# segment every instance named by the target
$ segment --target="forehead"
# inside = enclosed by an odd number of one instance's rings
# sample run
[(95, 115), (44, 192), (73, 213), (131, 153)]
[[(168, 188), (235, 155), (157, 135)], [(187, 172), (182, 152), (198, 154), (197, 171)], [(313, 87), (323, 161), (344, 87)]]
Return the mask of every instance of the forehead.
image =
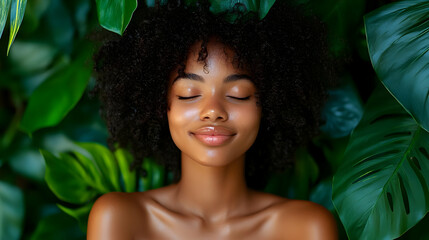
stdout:
[[(225, 68), (231, 70), (239, 70), (234, 66), (233, 61), (235, 53), (231, 48), (218, 41), (214, 39), (209, 40), (207, 43), (206, 48), (206, 52), (202, 51), (203, 47), (201, 41), (194, 43), (190, 48), (189, 53), (187, 57), (186, 66), (187, 68), (196, 67), (200, 67), (201, 64), (208, 71), (213, 68), (220, 67)], [(202, 61), (198, 61), (200, 54), (207, 54), (205, 59)]]

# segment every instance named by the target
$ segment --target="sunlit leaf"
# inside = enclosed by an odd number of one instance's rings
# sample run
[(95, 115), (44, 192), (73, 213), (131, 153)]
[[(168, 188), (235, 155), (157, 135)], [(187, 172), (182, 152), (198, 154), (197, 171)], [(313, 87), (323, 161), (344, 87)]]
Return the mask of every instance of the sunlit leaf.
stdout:
[(369, 14), (365, 18), (365, 22), (369, 51), (372, 63), (379, 77), (385, 86), (426, 131), (429, 131), (429, 17), (429, 0), (408, 0), (406, 1), (401, 1), (383, 7)]
[(164, 176), (165, 172), (164, 168), (156, 163), (153, 159), (149, 158), (145, 158), (142, 165), (143, 169), (146, 173), (146, 175), (141, 177), (139, 180), (139, 186), (140, 184), (138, 191), (146, 191), (152, 189), (158, 188), (164, 185)]
[(416, 122), (387, 91), (384, 87), (379, 87), (368, 101), (362, 120), (352, 135), (344, 157), (344, 161), (335, 175), (333, 181), (333, 200), (342, 222), (350, 239), (393, 239), (398, 237), (422, 219), (429, 209), (429, 133), (420, 127)]
[(24, 202), (23, 195), (22, 191), (18, 188), (7, 183), (0, 181), (0, 239), (15, 240), (21, 239), (20, 238), (22, 230), (22, 223), (24, 215)]
[(10, 33), (8, 46), (7, 53), (8, 55), (11, 46), (17, 34), (23, 19), (27, 2), (27, 0), (12, 0), (10, 14)]
[(78, 145), (90, 153), (92, 158), (95, 162), (95, 163), (104, 179), (105, 179), (104, 183), (109, 185), (107, 187), (112, 191), (121, 191), (119, 180), (119, 176), (118, 165), (114, 158), (113, 154), (105, 147), (99, 144), (95, 143), (78, 143)]
[(38, 129), (45, 127), (53, 126), (59, 123), (76, 104), (78, 102), (82, 95), (90, 78), (91, 72), (91, 67), (87, 60), (89, 59), (92, 53), (91, 45), (86, 45), (80, 50), (81, 54), (68, 66), (57, 72), (39, 86), (33, 93), (30, 98), (21, 123), (21, 129), (29, 133), (31, 133)]
[(77, 159), (67, 154), (62, 154), (59, 158), (46, 151), (42, 150), (41, 151), (46, 163), (46, 168), (45, 179), (49, 187), (55, 194), (59, 198), (64, 201), (76, 204), (83, 204), (93, 199), (100, 192), (96, 189), (96, 185), (95, 181), (88, 172), (88, 169), (81, 165)]
[(136, 172), (131, 170), (130, 167), (133, 160), (133, 158), (131, 154), (127, 151), (123, 149), (119, 149), (114, 152), (114, 154), (116, 159), (117, 159), (122, 178), (123, 179), (124, 189), (125, 192), (132, 192), (136, 191)]
[(0, 0), (0, 39), (1, 37), (7, 20), (7, 16), (10, 8), (11, 0)]
[(100, 25), (104, 28), (111, 31), (116, 33), (122, 35), (130, 21), (133, 13), (137, 7), (137, 0), (96, 0), (98, 17)]

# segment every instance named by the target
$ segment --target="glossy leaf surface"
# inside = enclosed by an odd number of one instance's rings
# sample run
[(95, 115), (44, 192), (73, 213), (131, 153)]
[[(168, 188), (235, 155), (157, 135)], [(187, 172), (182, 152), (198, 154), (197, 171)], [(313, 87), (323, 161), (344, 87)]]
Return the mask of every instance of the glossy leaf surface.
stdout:
[(114, 158), (112, 154), (108, 149), (101, 145), (93, 143), (77, 143), (80, 147), (88, 151), (91, 155), (92, 159), (96, 164), (96, 165), (99, 170), (99, 172), (104, 180), (105, 186), (113, 191), (121, 191), (119, 180), (119, 171), (117, 163)]
[(344, 161), (333, 178), (333, 200), (340, 217), (350, 239), (393, 239), (398, 237), (418, 222), (429, 211), (429, 134), (419, 126), (416, 122), (383, 87), (379, 87), (368, 102), (362, 120), (352, 135), (344, 157)]
[(12, 0), (10, 14), (10, 33), (8, 47), (7, 53), (9, 53), (10, 48), (17, 34), (23, 19), (27, 2), (27, 0)]
[(372, 63), (379, 77), (383, 83), (395, 97), (417, 121), (427, 131), (429, 131), (429, 43), (429, 0), (408, 0), (391, 4), (381, 8), (369, 14), (365, 18), (365, 22), (369, 51)]
[(0, 0), (0, 38), (1, 38), (4, 28), (6, 24), (7, 18), (9, 11), (11, 3), (11, 0)]
[(4, 182), (0, 182), (0, 239), (16, 240), (20, 239), (21, 233), (21, 228), (22, 222), (24, 215), (24, 203), (23, 194), (19, 188)]
[(68, 66), (65, 67), (54, 74), (37, 88), (30, 97), (29, 102), (24, 114), (20, 127), (26, 132), (31, 133), (41, 128), (55, 125), (59, 123), (76, 104), (83, 94), (90, 77), (92, 70), (90, 65), (87, 60), (89, 59), (92, 53), (91, 45), (86, 45), (79, 56)]
[(98, 17), (100, 25), (104, 28), (108, 30), (116, 33), (122, 35), (130, 21), (133, 13), (137, 7), (137, 0), (96, 0)]
[(139, 178), (139, 186), (137, 186), (137, 172), (129, 170), (133, 159), (132, 155), (127, 151), (123, 149), (118, 149), (112, 154), (105, 146), (95, 143), (77, 143), (78, 149), (60, 153), (58, 158), (45, 150), (41, 150), (46, 163), (46, 172), (45, 179), (49, 187), (57, 197), (66, 202), (76, 204), (75, 208), (71, 208), (63, 206), (59, 206), (61, 210), (78, 220), (82, 229), (85, 230), (87, 223), (87, 217), (93, 204), (98, 196), (110, 192), (130, 192), (143, 191), (164, 186), (164, 168), (157, 164), (152, 159), (145, 159), (143, 166), (148, 174)]
[[(69, 154), (62, 154), (59, 158), (46, 151), (42, 150), (41, 151), (46, 163), (46, 168), (45, 179), (49, 187), (57, 197), (64, 201), (76, 204), (83, 204), (93, 199), (99, 192), (93, 175), (91, 169), (85, 168), (79, 160)], [(85, 164), (88, 166), (89, 163)]]

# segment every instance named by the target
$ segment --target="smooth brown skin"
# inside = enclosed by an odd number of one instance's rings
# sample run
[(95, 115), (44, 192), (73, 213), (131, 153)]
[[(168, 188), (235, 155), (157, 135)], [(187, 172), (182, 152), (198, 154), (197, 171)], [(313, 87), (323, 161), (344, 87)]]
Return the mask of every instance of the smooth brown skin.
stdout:
[[(134, 239), (247, 239), (333, 240), (337, 238), (336, 223), (330, 212), (318, 204), (307, 201), (290, 200), (273, 195), (254, 191), (246, 187), (244, 173), (245, 154), (255, 140), (258, 132), (262, 109), (256, 105), (256, 89), (252, 82), (244, 77), (231, 81), (225, 82), (226, 77), (247, 74), (244, 70), (234, 68), (230, 60), (234, 52), (212, 39), (208, 45), (207, 66), (197, 61), (200, 42), (191, 47), (186, 66), (185, 73), (198, 75), (202, 81), (189, 78), (180, 78), (173, 82), (177, 75), (174, 70), (170, 79), (168, 119), (171, 134), (175, 143), (182, 152), (182, 178), (177, 184), (150, 191), (134, 193), (113, 193), (105, 194), (97, 200), (90, 213), (87, 240)], [(210, 146), (196, 139), (192, 132), (205, 126), (222, 126), (237, 134), (218, 146)], [(185, 97), (198, 96), (191, 99), (183, 100), (178, 96)], [(233, 97), (245, 98), (251, 96), (246, 100), (238, 100)]]

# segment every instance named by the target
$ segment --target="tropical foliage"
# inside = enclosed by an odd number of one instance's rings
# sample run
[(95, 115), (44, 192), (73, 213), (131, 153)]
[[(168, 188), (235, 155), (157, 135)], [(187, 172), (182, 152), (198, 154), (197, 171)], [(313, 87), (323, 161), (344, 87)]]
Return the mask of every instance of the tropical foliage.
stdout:
[[(93, 203), (100, 195), (112, 191), (134, 192), (157, 188), (169, 183), (172, 177), (151, 159), (145, 159), (142, 172), (130, 171), (132, 156), (126, 149), (108, 150), (106, 141), (107, 131), (98, 114), (99, 103), (88, 95), (93, 84), (91, 55), (106, 36), (117, 34), (122, 35), (137, 7), (154, 6), (156, 1), (116, 0), (32, 0), (0, 0), (0, 53), (0, 91), (0, 239), (85, 239), (87, 217)], [(429, 0), (390, 1), (386, 0), (294, 0), (327, 23), (331, 51), (343, 63), (338, 65), (341, 82), (338, 87), (330, 90), (330, 96), (323, 112), (325, 123), (321, 128), (322, 134), (296, 153), (297, 162), (293, 169), (272, 176), (266, 191), (290, 198), (307, 199), (324, 205), (337, 216), (341, 239), (429, 239), (426, 228), (429, 223), (429, 153)], [(269, 11), (275, 0), (240, 0), (248, 10), (255, 11), (262, 19)], [(212, 10), (218, 12), (231, 7), (238, 1), (211, 0)]]

